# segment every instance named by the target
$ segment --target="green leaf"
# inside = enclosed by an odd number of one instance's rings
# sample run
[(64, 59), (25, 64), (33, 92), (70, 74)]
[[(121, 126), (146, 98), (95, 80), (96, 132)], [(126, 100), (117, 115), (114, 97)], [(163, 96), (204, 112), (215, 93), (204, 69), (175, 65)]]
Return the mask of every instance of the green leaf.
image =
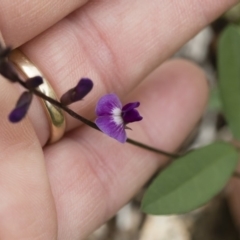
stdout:
[(240, 3), (239, 3), (236, 5), (224, 14), (225, 17), (230, 21), (238, 23), (240, 20)]
[(213, 110), (217, 111), (221, 111), (222, 110), (221, 101), (220, 97), (219, 90), (218, 88), (213, 88), (210, 93), (210, 95), (208, 105), (208, 110), (214, 111)]
[(228, 123), (233, 134), (236, 139), (240, 140), (240, 28), (231, 24), (223, 33), (220, 38), (218, 49), (218, 61), (219, 85), (220, 92), (224, 114)]
[(238, 161), (238, 153), (232, 145), (220, 142), (215, 143), (200, 149), (192, 151), (186, 155), (174, 161), (172, 164), (159, 174), (147, 190), (143, 198), (142, 205), (142, 210), (147, 213), (157, 215), (180, 214), (188, 212), (195, 209), (209, 201), (214, 196), (222, 189), (230, 177), (234, 170)]

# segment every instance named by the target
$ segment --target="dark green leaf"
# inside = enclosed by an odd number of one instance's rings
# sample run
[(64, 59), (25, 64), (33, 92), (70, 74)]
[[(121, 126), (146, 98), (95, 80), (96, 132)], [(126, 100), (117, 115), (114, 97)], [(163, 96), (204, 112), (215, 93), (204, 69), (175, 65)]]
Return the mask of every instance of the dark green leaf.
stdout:
[(236, 26), (231, 25), (224, 31), (220, 38), (218, 50), (218, 61), (219, 81), (220, 79), (219, 86), (220, 92), (224, 114), (233, 134), (236, 139), (240, 140), (240, 28)]
[(142, 210), (147, 213), (152, 214), (179, 214), (188, 212), (206, 203), (222, 189), (235, 169), (238, 159), (238, 154), (234, 147), (226, 143), (218, 142), (206, 147), (193, 151), (182, 157), (176, 160), (167, 168), (158, 175), (145, 193), (142, 204)]

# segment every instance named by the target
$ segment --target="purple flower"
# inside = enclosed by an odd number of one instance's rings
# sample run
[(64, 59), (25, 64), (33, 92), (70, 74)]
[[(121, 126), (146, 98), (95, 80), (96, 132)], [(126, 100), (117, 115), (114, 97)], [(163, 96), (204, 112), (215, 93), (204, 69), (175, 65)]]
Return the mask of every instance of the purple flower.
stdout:
[(81, 100), (90, 92), (93, 87), (93, 83), (90, 79), (86, 78), (81, 78), (77, 85), (77, 86), (69, 90), (64, 94), (63, 95), (60, 100), (63, 105), (68, 105), (74, 102)]
[(133, 122), (143, 120), (136, 109), (140, 104), (139, 102), (128, 103), (123, 107), (118, 97), (114, 94), (107, 94), (100, 99), (97, 104), (96, 109), (96, 115), (98, 116), (95, 122), (99, 129), (106, 134), (122, 143), (126, 142), (127, 138), (125, 129), (127, 129), (126, 124)]
[(32, 99), (32, 94), (29, 92), (23, 92), (18, 101), (17, 102), (16, 106), (12, 111), (9, 116), (9, 120), (13, 123), (16, 123), (23, 119), (27, 112), (31, 103)]

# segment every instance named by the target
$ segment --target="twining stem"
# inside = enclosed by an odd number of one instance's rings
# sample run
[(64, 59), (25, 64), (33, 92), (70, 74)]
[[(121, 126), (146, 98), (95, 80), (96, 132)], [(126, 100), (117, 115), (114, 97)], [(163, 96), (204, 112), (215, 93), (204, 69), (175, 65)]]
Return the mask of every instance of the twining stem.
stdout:
[(150, 146), (144, 144), (140, 142), (133, 140), (129, 138), (127, 138), (127, 142), (131, 144), (147, 150), (160, 154), (173, 158), (178, 158), (182, 156), (181, 154), (174, 153), (170, 153), (162, 150), (160, 149), (154, 148)]
[[(36, 89), (31, 89), (31, 93), (32, 92), (39, 97), (51, 103), (52, 104), (68, 113), (72, 117), (81, 121), (87, 125), (99, 131), (101, 131), (100, 130), (95, 123), (83, 117), (72, 110), (66, 106), (55, 100), (50, 97), (47, 96), (41, 92)], [(167, 156), (167, 157), (176, 158), (180, 157), (181, 155), (179, 154), (167, 152), (160, 149), (155, 148), (129, 138), (127, 138), (127, 142), (133, 145), (150, 151)], [(18, 79), (19, 84), (23, 86), (25, 88), (29, 90), (26, 85), (25, 82), (20, 79)]]

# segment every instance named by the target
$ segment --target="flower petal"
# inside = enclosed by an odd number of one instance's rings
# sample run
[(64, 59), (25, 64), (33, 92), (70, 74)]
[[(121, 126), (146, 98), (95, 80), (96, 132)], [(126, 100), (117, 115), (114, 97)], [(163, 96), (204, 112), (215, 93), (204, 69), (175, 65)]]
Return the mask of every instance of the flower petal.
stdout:
[(10, 114), (9, 116), (9, 120), (13, 123), (19, 122), (19, 121), (23, 119), (27, 112), (31, 103), (32, 99), (32, 94), (29, 92), (24, 92), (20, 97), (16, 105), (16, 106)]
[(123, 111), (128, 111), (133, 109), (139, 107), (140, 103), (141, 102), (132, 102), (134, 103), (129, 103), (124, 106), (123, 105), (122, 111), (125, 112)]
[(135, 109), (131, 109), (133, 110), (127, 111), (122, 113), (122, 117), (124, 121), (125, 124), (133, 122), (139, 121), (143, 119), (140, 115), (138, 111)]
[(96, 107), (96, 112), (97, 116), (102, 116), (111, 115), (114, 109), (119, 108), (117, 109), (121, 109), (122, 107), (122, 105), (117, 95), (113, 94), (108, 94), (99, 99), (99, 100)]
[(97, 118), (95, 122), (99, 129), (106, 134), (111, 137), (122, 143), (125, 143), (127, 139), (126, 133), (123, 124), (116, 124), (113, 118), (113, 116), (101, 116)]

